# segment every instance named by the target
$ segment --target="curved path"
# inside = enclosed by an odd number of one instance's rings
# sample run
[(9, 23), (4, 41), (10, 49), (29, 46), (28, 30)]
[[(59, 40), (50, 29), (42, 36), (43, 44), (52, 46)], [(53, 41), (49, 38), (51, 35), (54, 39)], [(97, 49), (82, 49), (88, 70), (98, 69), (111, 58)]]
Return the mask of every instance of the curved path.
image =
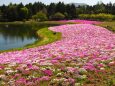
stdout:
[(102, 27), (96, 26), (89, 24), (76, 24), (72, 25), (65, 25), (53, 27), (50, 27), (49, 29), (57, 32), (61, 32), (62, 34), (62, 39), (53, 43), (44, 46), (33, 48), (27, 49), (20, 51), (10, 52), (6, 53), (2, 53), (0, 54), (0, 58), (1, 64), (6, 63), (10, 63), (14, 62), (19, 63), (38, 63), (42, 65), (52, 65), (51, 61), (54, 60), (58, 60), (62, 59), (66, 60), (83, 58), (84, 60), (85, 67), (87, 67), (96, 61), (105, 60), (110, 59), (115, 57), (115, 34)]

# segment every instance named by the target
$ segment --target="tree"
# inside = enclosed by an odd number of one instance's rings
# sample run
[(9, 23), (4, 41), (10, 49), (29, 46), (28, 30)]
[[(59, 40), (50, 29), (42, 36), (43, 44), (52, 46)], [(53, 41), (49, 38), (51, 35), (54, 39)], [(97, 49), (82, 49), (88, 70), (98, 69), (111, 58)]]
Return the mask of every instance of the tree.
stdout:
[(68, 15), (67, 14), (67, 19), (71, 19), (71, 11), (70, 13), (71, 8), (69, 4), (67, 4), (66, 7), (66, 12)]
[(18, 17), (18, 13), (16, 7), (17, 9), (17, 6), (12, 4), (11, 3), (8, 7), (7, 12), (8, 17), (7, 15), (8, 21), (15, 21)]
[(32, 3), (27, 4), (26, 6), (28, 9), (28, 18), (31, 18), (33, 14), (32, 7), (33, 6)]
[(21, 11), (22, 13), (21, 8), (23, 8), (25, 6), (21, 3), (17, 5), (18, 16), (17, 20), (21, 21), (22, 19), (23, 21), (22, 15)]
[(74, 17), (75, 19), (77, 15), (76, 12), (76, 8), (74, 4), (73, 3), (70, 7), (71, 11), (70, 9), (71, 15), (70, 13), (72, 20)]
[(0, 20), (2, 20), (2, 13), (0, 9)]
[(35, 14), (43, 9), (45, 5), (43, 3), (39, 2), (35, 2), (32, 7), (33, 14), (35, 15)]
[(76, 8), (74, 4), (69, 5), (68, 3), (66, 6), (66, 11), (68, 15), (68, 19), (71, 19), (76, 18), (77, 14), (76, 12)]
[(59, 12), (55, 13), (52, 17), (53, 20), (61, 20), (65, 18), (65, 15)]
[(20, 9), (21, 13), (21, 16), (22, 20), (25, 19), (29, 18), (28, 17), (29, 11), (27, 7), (24, 7)]
[(55, 3), (52, 3), (49, 5), (47, 10), (49, 19), (50, 19), (51, 16), (55, 14), (55, 11), (56, 7)]
[(7, 15), (8, 17), (7, 12), (8, 14), (7, 9), (8, 7), (4, 5), (0, 7), (2, 8), (1, 9), (3, 21), (7, 21)]
[(65, 12), (65, 7), (64, 3), (60, 2), (56, 4), (56, 12), (59, 12), (64, 14)]
[(36, 14), (37, 15), (32, 16), (33, 19), (37, 21), (43, 21), (47, 20), (47, 18), (46, 14), (41, 11)]
[(104, 3), (100, 2), (98, 2), (97, 5), (94, 6), (95, 13), (105, 13), (106, 11)]

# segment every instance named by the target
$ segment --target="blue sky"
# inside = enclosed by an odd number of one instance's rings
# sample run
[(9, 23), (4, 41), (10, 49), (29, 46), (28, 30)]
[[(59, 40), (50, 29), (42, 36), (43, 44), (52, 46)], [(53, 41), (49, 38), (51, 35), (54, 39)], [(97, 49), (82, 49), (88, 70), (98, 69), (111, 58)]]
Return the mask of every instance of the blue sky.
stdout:
[(105, 3), (109, 3), (111, 1), (113, 3), (115, 3), (115, 0), (0, 0), (0, 5), (4, 4), (8, 5), (10, 2), (14, 3), (18, 3), (23, 2), (24, 4), (32, 2), (33, 4), (35, 1), (39, 1), (42, 2), (46, 4), (48, 4), (52, 2), (57, 2), (62, 1), (66, 3), (72, 3), (70, 2), (81, 3), (85, 3), (90, 5), (94, 5), (95, 4), (99, 1), (101, 1)]

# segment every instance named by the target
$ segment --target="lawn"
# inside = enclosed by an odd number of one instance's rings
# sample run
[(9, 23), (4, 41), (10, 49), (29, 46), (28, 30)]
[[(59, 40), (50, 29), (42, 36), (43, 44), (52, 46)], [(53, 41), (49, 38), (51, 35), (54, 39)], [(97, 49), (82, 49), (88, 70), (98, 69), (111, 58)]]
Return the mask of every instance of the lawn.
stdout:
[(115, 32), (115, 21), (110, 21), (112, 22), (104, 22), (98, 25), (104, 27), (111, 31)]
[(38, 42), (37, 40), (34, 44), (27, 45), (26, 47), (30, 48), (28, 47), (34, 47), (48, 44), (56, 41), (61, 39), (61, 33), (55, 32), (52, 31), (48, 29), (48, 27), (44, 28), (42, 28), (37, 31), (38, 36), (41, 38)]

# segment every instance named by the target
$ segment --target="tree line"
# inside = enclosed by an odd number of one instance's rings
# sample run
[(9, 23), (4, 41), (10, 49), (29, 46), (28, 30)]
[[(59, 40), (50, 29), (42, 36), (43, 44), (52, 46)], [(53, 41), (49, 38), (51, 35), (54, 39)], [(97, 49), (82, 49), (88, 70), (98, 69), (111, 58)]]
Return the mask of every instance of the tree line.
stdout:
[(8, 6), (4, 5), (0, 6), (0, 21), (19, 21), (28, 20), (34, 18), (32, 19), (38, 20), (38, 18), (41, 20), (54, 20), (69, 19), (73, 19), (78, 18), (80, 14), (97, 14), (102, 13), (115, 15), (115, 4), (112, 4), (111, 2), (107, 4), (102, 3), (102, 2), (92, 6), (88, 5), (81, 6), (75, 7), (75, 5), (73, 4), (64, 4), (63, 2), (53, 3), (49, 4), (51, 5), (45, 5), (44, 3), (40, 2), (35, 2), (34, 4), (30, 3), (25, 5), (23, 5), (23, 3), (18, 4), (14, 4), (10, 3)]

